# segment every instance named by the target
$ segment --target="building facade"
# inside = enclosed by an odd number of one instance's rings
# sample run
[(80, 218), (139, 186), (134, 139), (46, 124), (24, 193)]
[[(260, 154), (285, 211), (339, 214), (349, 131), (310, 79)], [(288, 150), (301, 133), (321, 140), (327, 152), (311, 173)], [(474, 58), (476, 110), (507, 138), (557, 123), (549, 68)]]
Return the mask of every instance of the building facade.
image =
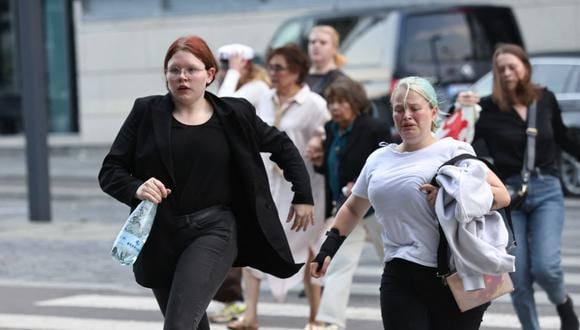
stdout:
[[(136, 98), (144, 95), (166, 93), (162, 65), (164, 54), (170, 42), (179, 36), (194, 34), (202, 36), (214, 50), (227, 43), (238, 42), (251, 46), (260, 54), (264, 53), (266, 45), (277, 27), (287, 18), (312, 11), (351, 7), (396, 5), (449, 2), (445, 1), (395, 0), (226, 0), (71, 0), (45, 0), (48, 20), (56, 7), (72, 9), (72, 21), (74, 28), (74, 40), (58, 40), (58, 27), (49, 28), (47, 47), (49, 59), (56, 56), (49, 68), (49, 88), (51, 92), (51, 131), (63, 133), (71, 143), (109, 145)], [(527, 48), (530, 52), (552, 50), (580, 50), (580, 0), (487, 0), (485, 4), (509, 5), (514, 9)], [(14, 52), (14, 29), (9, 18), (12, 8), (7, 8), (17, 0), (0, 0), (0, 94), (4, 86), (18, 86), (18, 75), (13, 72), (17, 65), (5, 66), (5, 57), (17, 62), (17, 56)], [(76, 74), (76, 80), (66, 82), (63, 74), (67, 69)], [(73, 47), (76, 57), (66, 57), (66, 47)], [(458, 0), (454, 3), (476, 3), (471, 0)], [(78, 100), (70, 88), (78, 92)]]

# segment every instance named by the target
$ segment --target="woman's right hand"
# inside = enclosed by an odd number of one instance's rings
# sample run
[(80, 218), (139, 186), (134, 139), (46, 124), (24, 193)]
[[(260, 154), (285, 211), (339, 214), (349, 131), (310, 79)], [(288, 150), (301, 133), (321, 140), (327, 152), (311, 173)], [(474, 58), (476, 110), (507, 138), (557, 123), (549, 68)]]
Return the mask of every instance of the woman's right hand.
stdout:
[(322, 166), (324, 159), (324, 155), (322, 138), (318, 136), (315, 136), (308, 141), (305, 158), (311, 161), (313, 165), (318, 167)]
[(476, 94), (475, 94), (471, 91), (463, 91), (465, 92), (461, 92), (458, 94), (456, 102), (464, 106), (473, 106), (478, 103), (479, 103), (480, 99), (480, 97)]
[(171, 190), (165, 187), (163, 183), (155, 178), (152, 177), (139, 186), (136, 192), (136, 197), (140, 200), (147, 200), (152, 202), (158, 204), (171, 193)]
[(322, 265), (315, 261), (310, 262), (310, 272), (311, 276), (315, 278), (319, 278), (325, 275), (327, 271), (330, 264), (331, 260), (330, 256), (326, 256)]

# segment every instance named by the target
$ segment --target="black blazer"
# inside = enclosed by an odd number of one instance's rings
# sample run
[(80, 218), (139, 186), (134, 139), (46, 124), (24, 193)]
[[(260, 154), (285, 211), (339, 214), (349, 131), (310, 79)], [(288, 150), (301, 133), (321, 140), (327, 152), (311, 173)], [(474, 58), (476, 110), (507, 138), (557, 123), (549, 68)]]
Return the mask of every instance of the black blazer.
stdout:
[[(352, 130), (348, 138), (346, 148), (338, 153), (339, 165), (338, 171), (339, 177), (339, 182), (342, 188), (349, 182), (354, 182), (360, 173), (369, 155), (378, 148), (380, 142), (390, 142), (390, 133), (388, 125), (369, 115), (365, 113), (358, 115), (353, 124)], [(316, 171), (324, 175), (327, 169), (326, 164), (330, 150), (331, 144), (334, 138), (334, 132), (331, 126), (334, 121), (329, 121), (325, 125), (326, 138), (324, 142), (324, 157), (325, 161), (321, 167), (315, 167)], [(333, 207), (330, 186), (328, 176), (325, 175), (326, 201), (326, 217), (331, 216)]]
[[(308, 175), (300, 153), (286, 134), (266, 124), (256, 115), (255, 110), (247, 100), (236, 98), (220, 98), (206, 91), (205, 96), (223, 126), (230, 145), (235, 172), (233, 176), (234, 181), (232, 209), (237, 221), (238, 235), (238, 255), (234, 266), (250, 266), (279, 277), (286, 278), (296, 273), (303, 264), (295, 264), (270, 191), (267, 177), (260, 152), (272, 152), (271, 158), (284, 170), (285, 178), (293, 184), (294, 197), (293, 203), (314, 204)], [(124, 123), (103, 162), (99, 175), (99, 180), (102, 190), (132, 208), (136, 207), (140, 201), (135, 198), (136, 189), (150, 177), (156, 177), (169, 188), (175, 186), (170, 143), (170, 132), (174, 107), (171, 97), (168, 93), (164, 96), (151, 96), (137, 99), (130, 114)], [(170, 225), (172, 220), (170, 204), (162, 202), (158, 207), (156, 217), (148, 239), (133, 267), (137, 282), (146, 287), (162, 287), (170, 283), (173, 272), (173, 262), (181, 251), (173, 251)]]

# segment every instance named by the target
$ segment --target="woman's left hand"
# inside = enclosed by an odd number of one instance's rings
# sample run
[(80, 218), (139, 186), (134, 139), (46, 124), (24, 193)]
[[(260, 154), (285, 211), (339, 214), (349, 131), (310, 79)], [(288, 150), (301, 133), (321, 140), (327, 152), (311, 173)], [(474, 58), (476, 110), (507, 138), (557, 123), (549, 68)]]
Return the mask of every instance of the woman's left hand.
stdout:
[(438, 191), (439, 188), (433, 185), (429, 184), (424, 184), (420, 187), (420, 191), (421, 191), (427, 194), (427, 200), (429, 204), (433, 207), (435, 206), (435, 202)]
[(288, 222), (292, 221), (294, 218), (294, 222), (290, 230), (300, 231), (302, 228), (305, 232), (309, 225), (314, 225), (314, 206), (307, 204), (292, 204), (289, 211), (287, 221)]

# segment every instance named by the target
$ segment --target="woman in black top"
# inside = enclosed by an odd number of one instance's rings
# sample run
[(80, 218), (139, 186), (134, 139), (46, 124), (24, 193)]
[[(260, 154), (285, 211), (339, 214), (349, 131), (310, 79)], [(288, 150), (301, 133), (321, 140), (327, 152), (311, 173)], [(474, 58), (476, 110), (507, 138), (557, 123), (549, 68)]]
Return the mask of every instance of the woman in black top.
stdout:
[[(512, 296), (512, 301), (524, 330), (540, 330), (534, 298), (533, 283), (537, 283), (546, 291), (551, 302), (556, 305), (562, 322), (562, 329), (567, 330), (578, 329), (578, 318), (574, 312), (572, 302), (564, 287), (560, 253), (564, 216), (564, 200), (557, 173), (557, 159), (561, 148), (580, 160), (580, 147), (568, 138), (561, 116), (561, 111), (553, 93), (546, 88), (542, 88), (531, 83), (531, 66), (527, 56), (521, 47), (514, 45), (502, 45), (496, 51), (493, 58), (494, 83), (492, 96), (481, 98), (480, 103), (482, 110), (475, 129), (474, 146), (478, 154), (487, 153), (493, 159), (499, 175), (506, 184), (516, 186), (522, 181), (521, 173), (525, 156), (528, 109), (533, 102), (537, 102), (537, 129), (534, 170), (531, 175), (528, 195), (519, 208), (512, 210), (517, 246), (511, 251), (516, 257), (516, 272), (512, 274), (515, 290)], [(459, 96), (459, 100), (463, 102), (470, 97), (464, 94)]]
[(287, 136), (258, 118), (253, 107), (244, 99), (216, 97), (205, 89), (212, 82), (218, 69), (214, 56), (202, 38), (191, 36), (177, 39), (170, 46), (163, 61), (168, 94), (138, 98), (103, 162), (99, 177), (100, 185), (106, 193), (133, 208), (143, 199), (158, 204), (156, 217), (148, 239), (133, 267), (137, 282), (143, 286), (151, 288), (165, 318), (164, 329), (210, 329), (205, 310), (231, 266), (251, 266), (280, 277), (290, 277), (302, 267), (294, 262), (272, 198), (260, 152), (270, 152), (273, 160), (284, 170), (285, 178), (292, 183), (295, 194), (287, 221), (294, 220), (293, 230), (306, 229), (313, 220), (313, 202), (308, 175), (300, 153)]

